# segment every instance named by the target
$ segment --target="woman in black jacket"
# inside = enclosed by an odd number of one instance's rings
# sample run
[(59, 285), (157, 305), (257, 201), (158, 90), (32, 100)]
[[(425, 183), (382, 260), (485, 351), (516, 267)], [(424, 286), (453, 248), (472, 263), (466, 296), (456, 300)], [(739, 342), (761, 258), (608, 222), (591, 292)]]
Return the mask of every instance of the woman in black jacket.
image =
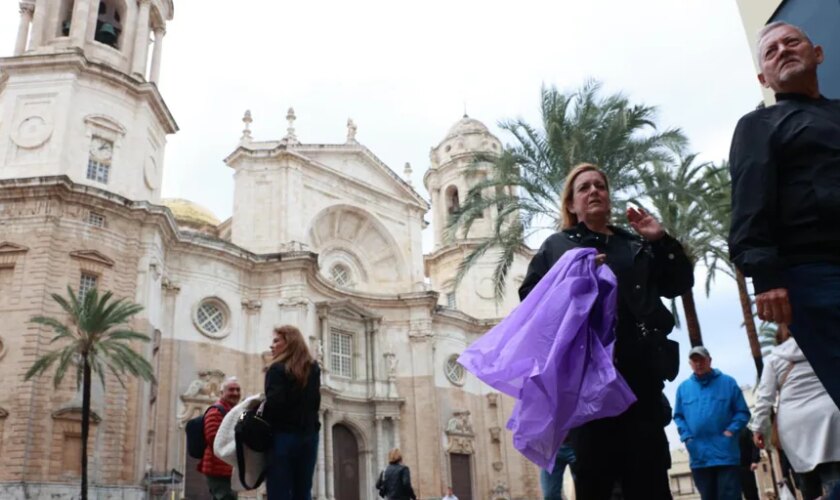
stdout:
[(273, 432), (273, 446), (266, 455), (267, 463), (266, 487), (269, 500), (311, 500), (312, 483), (317, 454), (320, 424), (318, 418), (320, 403), (320, 368), (311, 355), (300, 331), (296, 327), (287, 325), (274, 329), (271, 350), (274, 358), (265, 375), (265, 389), (266, 399), (262, 417), (271, 425)]
[(376, 486), (381, 496), (388, 500), (416, 500), (416, 496), (411, 485), (410, 472), (409, 468), (402, 464), (402, 456), (399, 448), (393, 448), (388, 455), (389, 464), (379, 477)]
[(616, 336), (614, 363), (636, 396), (638, 401), (620, 416), (595, 420), (573, 430), (570, 434), (577, 465), (575, 481), (577, 497), (589, 500), (609, 499), (614, 483), (619, 483), (626, 500), (658, 500), (671, 498), (667, 472), (670, 462), (667, 439), (662, 425), (663, 419), (662, 392), (664, 379), (673, 379), (680, 365), (674, 343), (666, 338), (673, 328), (674, 319), (659, 297), (673, 298), (687, 292), (693, 285), (692, 267), (679, 242), (667, 234), (657, 220), (642, 209), (627, 209), (627, 221), (636, 234), (609, 224), (611, 209), (608, 178), (593, 164), (582, 164), (573, 168), (566, 179), (562, 202), (563, 229), (547, 238), (532, 260), (519, 291), (522, 300), (565, 252), (576, 247), (595, 247), (599, 252), (596, 260), (609, 266), (617, 277), (618, 289)]

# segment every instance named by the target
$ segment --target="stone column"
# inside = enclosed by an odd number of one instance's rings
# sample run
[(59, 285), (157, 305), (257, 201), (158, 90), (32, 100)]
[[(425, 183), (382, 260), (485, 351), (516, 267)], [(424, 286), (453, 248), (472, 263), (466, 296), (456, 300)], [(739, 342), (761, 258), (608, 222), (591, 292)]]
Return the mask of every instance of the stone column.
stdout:
[(18, 24), (18, 30), (17, 39), (15, 42), (15, 50), (14, 55), (19, 56), (26, 50), (26, 44), (29, 40), (29, 27), (32, 23), (32, 15), (35, 11), (35, 6), (30, 3), (20, 2), (20, 24)]
[(32, 28), (28, 43), (29, 49), (36, 49), (43, 45), (44, 39), (45, 26), (47, 22), (47, 10), (49, 7), (48, 0), (36, 0), (32, 20)]
[(383, 454), (383, 428), (382, 430), (383, 422), (383, 417), (376, 416), (374, 421), (376, 438), (375, 449), (375, 456), (377, 472), (380, 470), (384, 469), (384, 464), (385, 462)]
[(319, 412), (321, 420), (321, 426), (319, 439), (320, 445), (317, 459), (316, 474), (317, 496), (317, 500), (327, 500), (326, 491), (325, 449), (326, 443), (325, 435), (326, 421), (326, 409)]
[(394, 448), (401, 448), (400, 439), (400, 427), (399, 423), (400, 421), (399, 417), (392, 417), (392, 422), (394, 437)]
[(331, 500), (335, 499), (334, 490), (333, 451), (331, 426), (331, 417), (329, 409), (324, 411), (324, 423), (323, 427), (324, 435), (325, 464), (326, 484), (325, 490), (327, 499)]
[(141, 79), (145, 79), (148, 51), (150, 28), (149, 24), (151, 0), (139, 0), (139, 10), (134, 43), (134, 49), (132, 67), (132, 75)]
[(163, 39), (165, 34), (165, 29), (162, 27), (154, 27), (154, 36), (155, 34), (152, 62), (149, 80), (157, 84), (159, 82), (161, 58), (162, 54)]
[(69, 35), (75, 46), (84, 47), (86, 35), (87, 35), (90, 16), (90, 2), (80, 1), (76, 1), (74, 4), (72, 13), (70, 31)]

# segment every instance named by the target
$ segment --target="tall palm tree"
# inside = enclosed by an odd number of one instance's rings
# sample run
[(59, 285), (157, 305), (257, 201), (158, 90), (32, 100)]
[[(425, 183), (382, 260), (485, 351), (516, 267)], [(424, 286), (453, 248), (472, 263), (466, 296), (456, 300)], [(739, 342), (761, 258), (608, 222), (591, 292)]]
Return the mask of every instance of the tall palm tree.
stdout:
[[(690, 262), (694, 266), (709, 253), (716, 236), (705, 223), (709, 216), (709, 205), (706, 195), (707, 185), (706, 180), (711, 163), (696, 163), (697, 154), (683, 155), (676, 151), (672, 162), (655, 161), (642, 175), (643, 194), (637, 201), (644, 206), (649, 206), (659, 217), (661, 223), (668, 233), (672, 235), (681, 242)], [(689, 338), (692, 346), (703, 345), (700, 326), (692, 289), (681, 296)]]
[(735, 280), (737, 284), (744, 325), (758, 377), (760, 378), (763, 368), (762, 348), (753, 312), (753, 302), (749, 295), (745, 277), (728, 258), (728, 235), (731, 219), (731, 179), (728, 172), (728, 162), (723, 161), (719, 166), (709, 171), (707, 177), (707, 199), (709, 200), (710, 212), (707, 222), (710, 231), (717, 236), (706, 258), (707, 275), (706, 290), (707, 296), (717, 271), (721, 271)]
[(39, 357), (25, 375), (25, 381), (41, 375), (57, 362), (52, 384), (57, 388), (62, 381), (68, 369), (75, 366), (77, 387), (82, 384), (81, 459), (81, 500), (87, 500), (87, 488), (88, 456), (87, 451), (91, 410), (90, 406), (92, 373), (97, 374), (104, 389), (106, 367), (125, 388), (122, 376), (127, 373), (147, 381), (154, 380), (153, 369), (148, 361), (132, 349), (128, 342), (135, 341), (149, 342), (148, 336), (130, 329), (125, 324), (143, 308), (125, 299), (112, 300), (112, 292), (107, 292), (100, 297), (95, 288), (86, 292), (83, 297), (77, 297), (68, 285), (68, 299), (56, 293), (50, 295), (68, 315), (69, 325), (56, 318), (35, 315), (30, 322), (49, 327), (56, 333), (49, 344), (60, 342), (60, 347)]
[(499, 156), (478, 156), (471, 169), (484, 169), (486, 164), (492, 165), (486, 175), (476, 176), (477, 182), (471, 187), (459, 209), (450, 216), (447, 226), (448, 235), (458, 233), (467, 239), (472, 224), (483, 216), (487, 208), (497, 212), (493, 234), (488, 238), (477, 243), (461, 263), (455, 280), (458, 284), (473, 265), (489, 250), (499, 251), (494, 275), (495, 295), (499, 301), (504, 295), (507, 275), (516, 253), (536, 232), (560, 229), (561, 213), (560, 206), (563, 184), (568, 173), (575, 165), (584, 162), (595, 163), (606, 172), (610, 182), (616, 210), (621, 210), (624, 201), (633, 191), (639, 180), (640, 167), (652, 161), (668, 159), (668, 150), (683, 146), (687, 141), (679, 129), (658, 130), (655, 121), (655, 108), (630, 102), (625, 95), (615, 94), (604, 97), (600, 94), (601, 84), (590, 79), (572, 93), (563, 93), (554, 87), (542, 87), (541, 92), (541, 127), (533, 126), (522, 119), (508, 120), (499, 123), (501, 128), (511, 134), (515, 142), (506, 146)]

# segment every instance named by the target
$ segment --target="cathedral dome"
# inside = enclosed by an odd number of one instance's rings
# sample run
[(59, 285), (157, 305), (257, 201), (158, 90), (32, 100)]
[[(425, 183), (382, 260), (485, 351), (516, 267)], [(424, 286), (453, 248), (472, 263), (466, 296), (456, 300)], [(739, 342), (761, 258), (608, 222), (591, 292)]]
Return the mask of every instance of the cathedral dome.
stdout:
[(220, 220), (208, 209), (194, 202), (188, 200), (172, 198), (162, 200), (162, 204), (170, 209), (179, 226), (190, 229), (202, 231), (213, 230), (220, 224)]
[(462, 119), (457, 122), (450, 128), (446, 138), (452, 138), (456, 136), (474, 134), (490, 134), (489, 129), (480, 121), (471, 117), (464, 115)]
[(488, 127), (478, 120), (465, 115), (457, 122), (451, 126), (446, 136), (437, 147), (433, 148), (431, 154), (431, 168), (436, 169), (451, 163), (459, 157), (468, 162), (477, 154), (497, 155), (501, 153), (502, 143), (489, 131)]

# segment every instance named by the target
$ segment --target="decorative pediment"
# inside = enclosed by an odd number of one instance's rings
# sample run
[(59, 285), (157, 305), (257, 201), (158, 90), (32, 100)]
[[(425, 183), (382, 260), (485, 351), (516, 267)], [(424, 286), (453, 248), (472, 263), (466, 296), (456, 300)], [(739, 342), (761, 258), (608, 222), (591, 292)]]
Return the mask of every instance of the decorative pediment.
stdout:
[(91, 114), (84, 118), (85, 123), (86, 123), (100, 129), (103, 129), (122, 136), (126, 135), (126, 128), (114, 119), (106, 115), (100, 114)]
[(27, 252), (29, 248), (24, 246), (5, 241), (0, 243), (0, 269), (7, 268), (11, 268), (15, 267), (18, 258)]
[(348, 299), (344, 300), (327, 302), (320, 302), (316, 304), (319, 317), (324, 317), (328, 315), (342, 317), (347, 319), (363, 321), (381, 319), (381, 315), (378, 314), (359, 305)]
[[(76, 422), (82, 422), (82, 407), (71, 406), (62, 408), (52, 413), (52, 418), (56, 420), (60, 420)], [(90, 424), (97, 424), (101, 422), (101, 418), (92, 408), (90, 411)]]
[(106, 268), (114, 267), (115, 261), (95, 250), (81, 250), (70, 252), (71, 257), (80, 261), (80, 265), (84, 271), (89, 271), (100, 275)]

